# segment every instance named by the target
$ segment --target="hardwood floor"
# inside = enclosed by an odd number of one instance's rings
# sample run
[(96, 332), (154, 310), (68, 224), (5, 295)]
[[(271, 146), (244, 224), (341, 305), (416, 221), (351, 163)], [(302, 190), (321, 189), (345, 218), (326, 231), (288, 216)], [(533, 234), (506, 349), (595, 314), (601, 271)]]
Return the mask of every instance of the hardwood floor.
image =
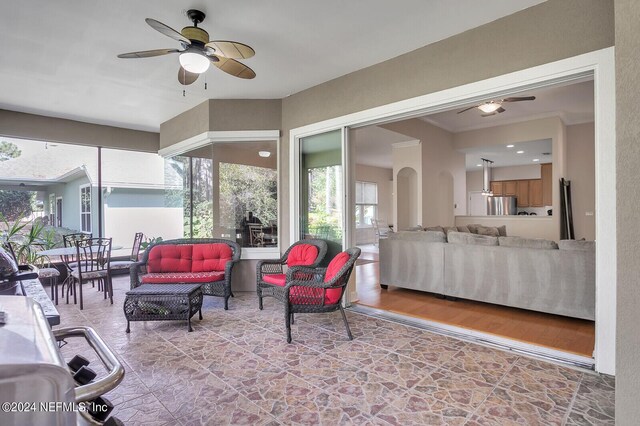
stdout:
[[(595, 322), (577, 319), (460, 299), (456, 301), (440, 299), (429, 293), (391, 287), (387, 290), (382, 290), (379, 285), (378, 261), (356, 266), (356, 281), (359, 304), (415, 317), (479, 331), (585, 356), (592, 356), (595, 340)], [(364, 246), (361, 258), (369, 260), (377, 260), (376, 247)]]

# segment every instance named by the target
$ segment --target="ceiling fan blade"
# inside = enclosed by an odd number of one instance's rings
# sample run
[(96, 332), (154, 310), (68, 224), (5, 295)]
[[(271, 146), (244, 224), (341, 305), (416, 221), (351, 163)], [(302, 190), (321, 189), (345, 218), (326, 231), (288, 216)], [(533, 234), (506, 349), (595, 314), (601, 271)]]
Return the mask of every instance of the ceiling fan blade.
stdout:
[(189, 85), (193, 83), (198, 79), (199, 75), (199, 74), (186, 71), (183, 67), (180, 67), (178, 74), (178, 81), (183, 85)]
[(478, 107), (477, 105), (475, 106), (471, 106), (467, 108), (460, 111), (458, 111), (458, 114), (462, 113), (467, 111)]
[(142, 51), (135, 52), (125, 53), (117, 55), (118, 58), (144, 58), (151, 57), (160, 56), (168, 54), (181, 52), (177, 49), (158, 49), (154, 50)]
[(189, 45), (192, 43), (188, 38), (184, 37), (181, 33), (162, 23), (158, 21), (151, 18), (146, 18), (145, 21), (149, 25), (154, 29), (167, 36), (173, 39)]
[[(222, 57), (214, 56), (210, 56), (210, 57), (213, 64), (221, 70), (233, 76), (240, 78), (247, 79), (251, 79), (255, 78), (256, 74), (253, 70), (240, 62), (233, 59)], [(217, 62), (212, 58), (217, 58), (218, 60)]]
[(497, 112), (495, 113), (502, 113), (506, 111), (503, 107), (501, 107), (495, 111)]
[(502, 98), (502, 102), (510, 102), (527, 101), (531, 101), (536, 99), (535, 96), (528, 96), (524, 97), (511, 97), (503, 99)]
[(233, 59), (245, 59), (253, 57), (255, 53), (254, 49), (247, 45), (242, 43), (231, 41), (216, 40), (208, 42), (205, 46), (211, 48), (214, 54), (223, 57)]

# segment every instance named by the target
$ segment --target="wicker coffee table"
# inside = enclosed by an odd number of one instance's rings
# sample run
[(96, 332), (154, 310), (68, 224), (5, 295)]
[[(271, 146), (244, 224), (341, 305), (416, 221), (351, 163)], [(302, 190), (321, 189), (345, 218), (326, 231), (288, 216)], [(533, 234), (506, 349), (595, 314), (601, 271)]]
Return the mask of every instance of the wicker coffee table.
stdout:
[(201, 310), (203, 298), (200, 284), (143, 284), (127, 292), (124, 303), (124, 311), (127, 322), (126, 332), (130, 333), (130, 321), (137, 321), (187, 320), (189, 333), (193, 330), (191, 326), (191, 317), (199, 311), (199, 319), (202, 320), (202, 314)]

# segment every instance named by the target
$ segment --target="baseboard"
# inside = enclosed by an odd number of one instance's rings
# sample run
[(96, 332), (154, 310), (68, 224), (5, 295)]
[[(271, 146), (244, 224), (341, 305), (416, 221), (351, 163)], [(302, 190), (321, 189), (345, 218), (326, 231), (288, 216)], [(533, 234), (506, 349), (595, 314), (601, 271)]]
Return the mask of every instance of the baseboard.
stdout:
[(523, 342), (477, 331), (404, 315), (379, 309), (354, 304), (350, 306), (348, 310), (381, 319), (399, 323), (439, 334), (490, 347), (568, 366), (581, 369), (594, 370), (595, 362), (593, 358), (562, 351), (546, 347)]

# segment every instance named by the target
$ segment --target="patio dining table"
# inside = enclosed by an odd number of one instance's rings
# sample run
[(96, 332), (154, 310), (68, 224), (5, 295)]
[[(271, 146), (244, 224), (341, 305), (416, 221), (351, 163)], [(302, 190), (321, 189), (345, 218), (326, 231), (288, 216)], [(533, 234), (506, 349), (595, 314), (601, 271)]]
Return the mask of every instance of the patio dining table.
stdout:
[[(65, 256), (72, 256), (78, 253), (76, 247), (60, 247), (41, 251), (38, 251), (37, 254), (43, 256), (58, 256), (62, 258)], [(117, 245), (113, 245), (111, 248), (112, 251), (122, 249), (124, 246)], [(99, 246), (95, 246), (96, 248)]]

